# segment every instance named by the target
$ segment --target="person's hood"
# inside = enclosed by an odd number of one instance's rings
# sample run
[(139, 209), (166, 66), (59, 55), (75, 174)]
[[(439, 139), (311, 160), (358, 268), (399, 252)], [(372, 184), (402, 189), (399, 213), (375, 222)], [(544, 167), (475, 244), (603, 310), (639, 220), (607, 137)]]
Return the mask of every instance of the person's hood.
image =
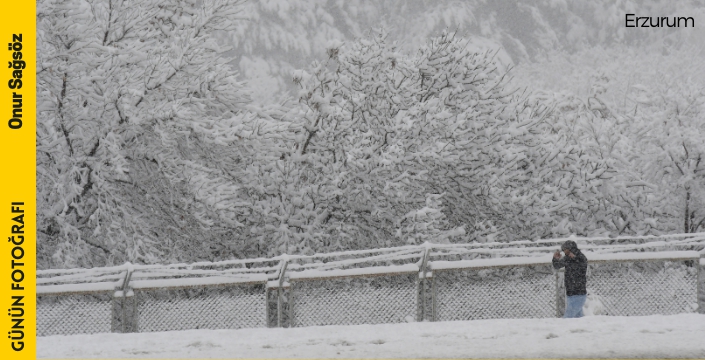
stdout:
[(579, 252), (579, 250), (576, 242), (575, 242), (571, 240), (568, 240), (562, 244), (561, 249), (561, 250), (565, 250), (567, 249), (575, 253)]

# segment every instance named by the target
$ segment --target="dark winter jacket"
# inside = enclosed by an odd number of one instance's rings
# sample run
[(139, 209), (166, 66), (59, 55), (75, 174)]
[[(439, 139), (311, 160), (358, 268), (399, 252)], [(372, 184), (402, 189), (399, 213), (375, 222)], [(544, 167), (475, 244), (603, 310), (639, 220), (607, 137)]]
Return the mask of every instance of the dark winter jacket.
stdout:
[(577, 248), (577, 244), (575, 242), (568, 240), (562, 247), (563, 250), (568, 249), (575, 257), (564, 256), (559, 259), (553, 259), (553, 268), (558, 269), (565, 267), (565, 276), (564, 280), (567, 296), (580, 295), (586, 295), (586, 274), (588, 261), (584, 254)]

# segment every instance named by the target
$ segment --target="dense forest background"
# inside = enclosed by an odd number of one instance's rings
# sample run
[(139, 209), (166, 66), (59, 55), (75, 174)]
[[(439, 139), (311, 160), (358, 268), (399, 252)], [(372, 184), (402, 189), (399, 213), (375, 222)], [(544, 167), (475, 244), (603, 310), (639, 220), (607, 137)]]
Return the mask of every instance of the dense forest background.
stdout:
[[(90, 267), (124, 263), (168, 263), (322, 252), (436, 242), (506, 241), (564, 236), (606, 236), (697, 232), (705, 230), (705, 61), (701, 20), (705, 18), (704, 2), (574, 0), (493, 1), (173, 0), (40, 0), (37, 4), (38, 47), (37, 134), (38, 268)], [(692, 16), (696, 28), (624, 28), (625, 13), (643, 16)]]

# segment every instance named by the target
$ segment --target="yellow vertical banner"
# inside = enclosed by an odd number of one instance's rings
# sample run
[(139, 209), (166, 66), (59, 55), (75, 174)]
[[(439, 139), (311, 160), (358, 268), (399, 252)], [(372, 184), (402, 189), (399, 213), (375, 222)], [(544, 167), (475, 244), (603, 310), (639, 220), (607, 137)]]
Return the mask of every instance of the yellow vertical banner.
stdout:
[(4, 359), (36, 359), (36, 155), (36, 1), (4, 1), (0, 6), (0, 55), (3, 65), (0, 75), (0, 233), (6, 239), (0, 247), (0, 302), (3, 316), (0, 325), (7, 334), (0, 345), (0, 357)]

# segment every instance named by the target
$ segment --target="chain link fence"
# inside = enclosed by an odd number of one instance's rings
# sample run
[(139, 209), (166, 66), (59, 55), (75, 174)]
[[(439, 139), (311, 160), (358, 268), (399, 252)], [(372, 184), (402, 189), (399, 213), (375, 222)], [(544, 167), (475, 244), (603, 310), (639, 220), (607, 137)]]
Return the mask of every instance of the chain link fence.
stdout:
[(140, 332), (167, 331), (197, 329), (230, 329), (266, 327), (266, 297), (263, 283), (252, 285), (229, 285), (170, 289), (135, 289), (135, 294), (137, 306), (137, 326)]
[[(42, 270), (37, 273), (37, 332), (39, 336), (111, 332), (143, 332), (197, 329), (231, 329), (261, 327), (296, 327), (320, 325), (341, 325), (509, 318), (545, 318), (562, 316), (565, 304), (562, 272), (553, 270), (547, 250), (534, 245), (523, 253), (518, 249), (508, 249), (504, 244), (496, 252), (483, 253), (473, 248), (448, 246), (406, 247), (395, 253), (395, 249), (349, 252), (321, 255), (186, 265), (131, 267), (71, 270)], [(600, 315), (647, 315), (705, 311), (705, 263), (695, 251), (607, 253), (604, 248), (593, 247), (604, 253), (588, 253), (588, 298), (599, 303)]]
[(113, 303), (113, 291), (104, 291), (89, 293), (71, 293), (44, 295), (38, 295), (36, 312), (37, 326), (37, 336), (62, 335), (104, 333), (112, 331)]
[(293, 326), (338, 325), (372, 324), (411, 322), (417, 320), (418, 271), (413, 273), (379, 276), (369, 276), (311, 279), (297, 279), (291, 281), (291, 317)]
[(124, 284), (127, 272), (126, 268), (122, 267), (98, 268), (92, 271), (84, 269), (62, 270), (37, 270), (36, 323), (38, 336), (59, 335), (88, 334), (116, 331), (121, 321), (122, 312), (115, 306), (114, 297)]
[(695, 312), (698, 307), (697, 289), (698, 273), (697, 259), (668, 261), (660, 260), (606, 262), (596, 262), (589, 264), (587, 277), (588, 283), (588, 292), (596, 298), (601, 304), (601, 313), (605, 315), (626, 316), (635, 316), (659, 314), (666, 315), (688, 312)]
[(531, 318), (554, 317), (556, 313), (555, 278), (551, 265), (519, 265), (508, 267), (469, 268), (433, 270), (432, 281), (435, 293), (435, 308), (434, 317), (436, 321), (487, 319), (506, 318)]

